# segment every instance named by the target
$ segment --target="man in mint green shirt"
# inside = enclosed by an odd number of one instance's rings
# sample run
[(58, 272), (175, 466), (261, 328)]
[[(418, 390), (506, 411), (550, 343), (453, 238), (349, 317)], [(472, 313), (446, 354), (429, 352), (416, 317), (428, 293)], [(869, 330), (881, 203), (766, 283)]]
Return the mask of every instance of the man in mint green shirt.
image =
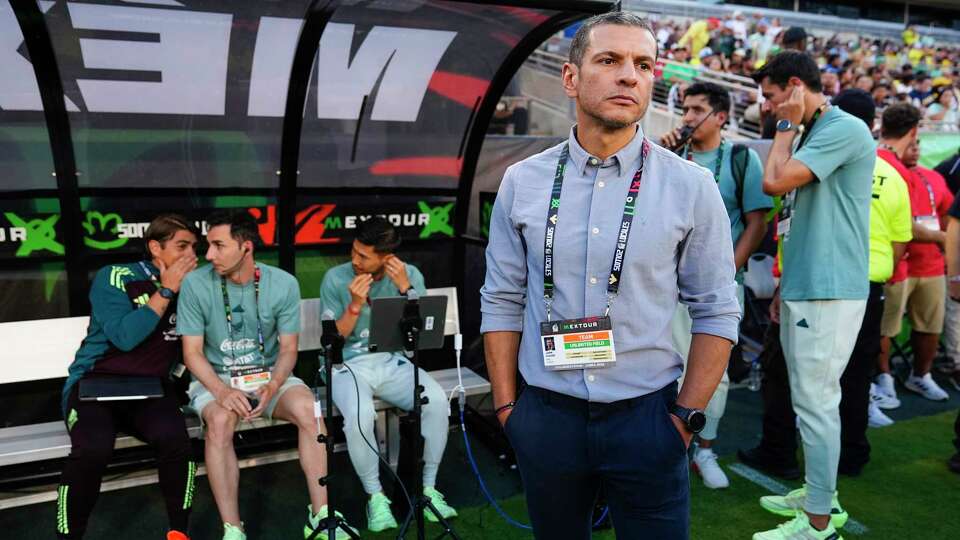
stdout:
[[(766, 233), (766, 213), (773, 205), (773, 200), (762, 191), (762, 165), (756, 152), (745, 147), (738, 147), (723, 139), (722, 131), (728, 120), (731, 103), (728, 91), (717, 84), (700, 82), (690, 86), (684, 94), (682, 124), (694, 129), (680, 155), (709, 170), (717, 183), (730, 223), (738, 285), (738, 296), (742, 307), (743, 299), (742, 272), (750, 256), (755, 252)], [(730, 482), (720, 467), (712, 447), (717, 436), (719, 423), (724, 413), (730, 380), (725, 373), (704, 412), (707, 418), (706, 426), (698, 435), (697, 447), (693, 453), (693, 468), (702, 478), (706, 487), (713, 489), (726, 488)], [(686, 306), (681, 303), (671, 324), (674, 347), (684, 359), (688, 356), (691, 340), (692, 321)], [(677, 147), (680, 128), (661, 138), (661, 145), (670, 148)]]
[[(305, 474), (310, 500), (304, 534), (307, 538), (328, 515), (326, 486), (319, 483), (327, 471), (326, 454), (316, 438), (325, 431), (316, 412), (313, 393), (303, 381), (291, 374), (296, 364), (300, 326), (300, 295), (297, 280), (287, 272), (255, 261), (254, 250), (259, 238), (257, 223), (247, 211), (220, 211), (207, 218), (208, 264), (185, 277), (180, 293), (177, 328), (182, 337), (185, 364), (195, 379), (189, 388), (190, 406), (201, 418), (205, 427), (205, 460), (209, 481), (224, 527), (223, 540), (246, 540), (239, 508), (239, 467), (232, 439), (238, 423), (260, 417), (285, 420), (297, 427), (301, 466)], [(326, 540), (329, 535), (325, 530), (317, 537)], [(338, 529), (337, 538), (349, 537)]]
[[(369, 498), (366, 509), (368, 527), (373, 533), (398, 526), (390, 508), (390, 501), (384, 494), (379, 479), (379, 458), (367, 443), (374, 440), (374, 399), (379, 398), (405, 410), (413, 409), (414, 366), (400, 351), (369, 353), (368, 348), (371, 316), (370, 299), (401, 296), (413, 289), (421, 295), (425, 294), (424, 278), (417, 268), (400, 260), (394, 253), (400, 244), (400, 235), (385, 218), (375, 216), (360, 223), (352, 246), (351, 261), (332, 268), (324, 275), (320, 293), (322, 313), (336, 318), (337, 329), (345, 337), (344, 366), (335, 366), (331, 387), (333, 401), (344, 417), (344, 432), (351, 460)], [(449, 409), (448, 402), (441, 387), (429, 374), (421, 369), (418, 376), (428, 402), (423, 405), (421, 432), (424, 438), (423, 471), (424, 493), (445, 519), (458, 515), (435, 488), (436, 476), (447, 441)], [(430, 511), (424, 511), (428, 521), (439, 521)]]
[(864, 314), (869, 290), (868, 268), (871, 183), (876, 147), (864, 122), (828, 103), (822, 91), (817, 63), (803, 52), (786, 51), (777, 54), (754, 76), (777, 119), (777, 131), (765, 166), (763, 187), (766, 194), (785, 196), (778, 223), (778, 233), (781, 244), (782, 280), (774, 305), (779, 307), (780, 336), (787, 367), (793, 407), (796, 412), (804, 446), (806, 486), (785, 496), (762, 497), (761, 505), (770, 512), (794, 518), (777, 529), (755, 534), (753, 540), (822, 539), (837, 537), (836, 528), (847, 520), (835, 489), (840, 450), (840, 378), (851, 355)]

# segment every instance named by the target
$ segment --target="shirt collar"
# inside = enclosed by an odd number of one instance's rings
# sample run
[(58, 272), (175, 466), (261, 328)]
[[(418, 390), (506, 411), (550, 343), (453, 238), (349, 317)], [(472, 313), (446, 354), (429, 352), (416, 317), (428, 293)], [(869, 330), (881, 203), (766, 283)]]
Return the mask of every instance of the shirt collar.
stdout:
[(625, 169), (632, 167), (639, 159), (644, 138), (642, 127), (637, 123), (636, 128), (636, 134), (630, 142), (616, 153), (604, 161), (590, 154), (581, 146), (576, 137), (576, 126), (572, 126), (568, 141), (570, 159), (580, 175), (585, 175), (587, 166), (607, 166), (616, 165), (618, 169), (618, 176), (623, 175)]

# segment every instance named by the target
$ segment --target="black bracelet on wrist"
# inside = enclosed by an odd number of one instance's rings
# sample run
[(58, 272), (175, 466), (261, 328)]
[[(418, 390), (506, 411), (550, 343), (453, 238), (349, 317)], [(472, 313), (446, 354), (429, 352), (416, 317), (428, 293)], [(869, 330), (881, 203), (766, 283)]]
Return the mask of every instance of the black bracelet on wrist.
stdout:
[(495, 410), (495, 415), (498, 416), (502, 412), (508, 409), (512, 409), (516, 404), (516, 400), (513, 400), (508, 403), (501, 406), (496, 409)]

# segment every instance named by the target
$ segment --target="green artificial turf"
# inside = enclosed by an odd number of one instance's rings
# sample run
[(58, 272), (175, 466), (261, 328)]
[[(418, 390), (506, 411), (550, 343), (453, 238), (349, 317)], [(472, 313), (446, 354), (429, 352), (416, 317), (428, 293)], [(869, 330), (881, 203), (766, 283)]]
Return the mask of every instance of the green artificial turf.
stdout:
[[(841, 502), (852, 518), (867, 529), (865, 535), (841, 531), (845, 538), (940, 540), (960, 538), (960, 476), (948, 471), (944, 463), (952, 453), (953, 422), (957, 413), (949, 412), (900, 422), (888, 428), (870, 430), (869, 437), (873, 448), (871, 461), (858, 478), (840, 477), (838, 486)], [(767, 490), (730, 471), (727, 466), (736, 460), (721, 459), (732, 485), (726, 490), (706, 490), (697, 476), (691, 476), (691, 539), (748, 539), (754, 532), (774, 528), (783, 519), (761, 509), (757, 501), (760, 496), (771, 494)], [(528, 539), (533, 535), (504, 523), (489, 506), (462, 509), (460, 517), (453, 521), (457, 532), (465, 539)], [(514, 496), (502, 502), (510, 516), (526, 522), (525, 505), (521, 496)], [(615, 537), (611, 530), (594, 534), (594, 539), (611, 540)], [(394, 537), (387, 533), (365, 534), (364, 538), (383, 540)], [(427, 529), (430, 539), (440, 532), (439, 527), (431, 525)], [(800, 487), (800, 482), (779, 482), (791, 488)]]
[[(841, 477), (839, 485), (841, 502), (852, 518), (868, 529), (864, 535), (842, 530), (844, 538), (934, 540), (960, 538), (960, 476), (948, 471), (944, 462), (952, 453), (953, 422), (957, 413), (952, 411), (900, 421), (888, 428), (869, 430), (869, 437), (873, 447), (872, 460), (859, 478)], [(240, 503), (250, 540), (301, 539), (307, 499), (299, 464), (290, 462), (242, 470)], [(717, 492), (703, 487), (699, 477), (691, 476), (691, 539), (747, 539), (756, 531), (775, 527), (782, 519), (760, 509), (756, 499), (771, 492), (733, 473), (729, 467), (735, 461), (728, 455), (721, 460), (730, 477), (731, 487)], [(482, 504), (474, 477), (463, 459), (462, 439), (452, 432), (438, 485), (462, 514), (452, 522), (462, 539), (530, 539), (533, 535), (505, 524), (489, 505)], [(88, 540), (125, 539), (162, 540), (166, 521), (156, 484), (102, 494), (89, 528)], [(0, 537), (21, 540), (53, 538), (56, 507), (51, 503), (0, 511)], [(516, 474), (504, 469), (489, 452), (477, 444), (474, 450), (488, 484), (510, 515), (524, 522), (527, 517)], [(191, 530), (193, 540), (220, 540), (220, 523), (205, 477), (199, 477)], [(363, 495), (353, 474), (334, 479), (344, 512), (352, 524), (363, 526)], [(361, 529), (363, 539), (377, 540), (395, 538), (395, 530), (375, 535)], [(593, 535), (596, 539), (613, 540), (614, 532), (607, 530)], [(337, 468), (350, 466), (345, 454), (337, 454)], [(427, 537), (435, 539), (440, 529), (430, 523)], [(783, 483), (791, 489), (800, 483)]]

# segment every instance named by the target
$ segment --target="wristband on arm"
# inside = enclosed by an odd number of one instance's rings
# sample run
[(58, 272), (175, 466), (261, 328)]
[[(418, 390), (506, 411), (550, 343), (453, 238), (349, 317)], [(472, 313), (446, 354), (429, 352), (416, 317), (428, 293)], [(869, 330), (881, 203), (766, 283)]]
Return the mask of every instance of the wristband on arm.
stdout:
[(495, 410), (495, 415), (498, 416), (503, 412), (509, 409), (510, 409), (514, 408), (516, 404), (516, 400), (513, 400), (508, 403), (503, 405), (499, 407)]

